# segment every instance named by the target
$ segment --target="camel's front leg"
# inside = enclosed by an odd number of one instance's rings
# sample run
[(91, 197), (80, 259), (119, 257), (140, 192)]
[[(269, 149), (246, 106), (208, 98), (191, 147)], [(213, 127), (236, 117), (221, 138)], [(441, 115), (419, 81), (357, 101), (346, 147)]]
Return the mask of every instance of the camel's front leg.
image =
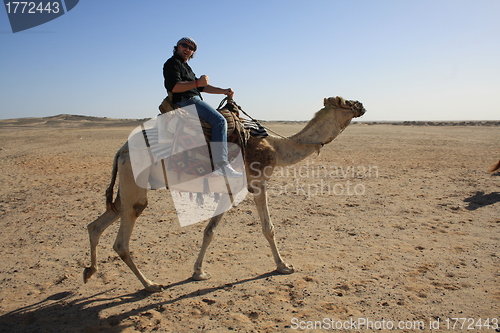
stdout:
[(267, 202), (267, 197), (266, 186), (260, 182), (258, 185), (254, 183), (255, 188), (254, 193), (254, 198), (260, 219), (261, 219), (262, 229), (264, 235), (268, 241), (270, 245), (277, 268), (277, 272), (284, 274), (290, 274), (294, 272), (293, 266), (284, 262), (282, 258), (276, 245), (275, 239), (275, 235), (274, 226), (270, 218)]
[(212, 240), (214, 235), (214, 231), (217, 227), (222, 219), (224, 213), (232, 204), (231, 197), (227, 194), (222, 194), (216, 210), (215, 212), (223, 212), (220, 214), (212, 217), (204, 231), (204, 236), (201, 249), (197, 259), (194, 265), (194, 272), (192, 276), (193, 280), (205, 280), (210, 279), (211, 275), (205, 272), (203, 268), (203, 263), (206, 252)]
[(194, 265), (194, 272), (192, 276), (193, 280), (206, 280), (211, 278), (211, 275), (205, 272), (203, 268), (203, 263), (206, 252), (210, 244), (213, 239), (214, 233), (215, 228), (218, 226), (220, 221), (222, 220), (223, 214), (219, 214), (219, 215), (212, 217), (204, 231), (204, 235), (201, 249), (197, 259)]

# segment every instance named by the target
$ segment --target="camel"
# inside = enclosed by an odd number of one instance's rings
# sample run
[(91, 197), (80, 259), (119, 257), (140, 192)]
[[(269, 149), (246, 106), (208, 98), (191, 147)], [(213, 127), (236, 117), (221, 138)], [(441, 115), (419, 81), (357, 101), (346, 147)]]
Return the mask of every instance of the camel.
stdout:
[[(321, 147), (331, 142), (347, 127), (353, 118), (362, 116), (366, 111), (361, 102), (345, 100), (341, 97), (324, 98), (324, 108), (317, 112), (301, 131), (287, 138), (280, 136), (271, 135), (265, 138), (250, 138), (245, 148), (245, 162), (248, 187), (248, 191), (253, 195), (260, 219), (263, 233), (270, 246), (276, 266), (276, 272), (283, 274), (290, 274), (294, 272), (293, 266), (285, 262), (281, 256), (275, 241), (275, 228), (270, 218), (267, 202), (266, 185), (271, 177), (273, 169), (280, 166), (284, 167), (297, 163), (315, 152), (319, 153)], [(106, 192), (107, 209), (101, 216), (88, 225), (91, 250), (91, 266), (84, 269), (84, 282), (87, 283), (93, 274), (97, 272), (97, 247), (100, 237), (105, 229), (120, 218), (121, 222), (113, 248), (121, 258), (135, 274), (147, 291), (155, 292), (162, 291), (165, 287), (146, 278), (133, 261), (129, 249), (130, 238), (136, 221), (148, 204), (147, 197), (147, 190), (136, 185), (126, 144), (115, 154), (111, 183)], [(193, 280), (205, 280), (211, 277), (204, 269), (203, 262), (208, 248), (213, 239), (215, 230), (224, 215), (220, 214), (211, 218), (205, 229), (201, 249), (194, 265)], [(117, 195), (113, 202), (113, 190), (117, 175), (119, 179)]]

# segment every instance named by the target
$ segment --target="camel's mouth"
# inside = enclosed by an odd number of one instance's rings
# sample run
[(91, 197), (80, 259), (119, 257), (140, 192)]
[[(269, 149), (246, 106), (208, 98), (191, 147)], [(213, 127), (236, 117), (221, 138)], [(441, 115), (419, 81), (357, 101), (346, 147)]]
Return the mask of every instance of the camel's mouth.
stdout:
[(354, 116), (355, 118), (363, 116), (365, 114), (366, 110), (361, 102), (358, 101), (354, 101), (350, 100), (345, 102), (350, 106), (352, 111), (354, 112)]

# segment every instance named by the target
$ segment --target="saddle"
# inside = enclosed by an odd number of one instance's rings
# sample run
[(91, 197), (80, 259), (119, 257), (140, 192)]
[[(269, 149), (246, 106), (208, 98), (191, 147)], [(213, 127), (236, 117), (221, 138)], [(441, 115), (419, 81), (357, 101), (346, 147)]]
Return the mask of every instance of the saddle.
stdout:
[[(222, 100), (217, 109), (217, 111), (225, 117), (227, 124), (227, 132), (228, 142), (238, 144), (243, 151), (250, 136), (250, 129), (245, 127), (244, 119), (240, 118), (238, 105), (231, 98), (227, 97)], [(159, 106), (159, 111), (163, 114), (180, 108), (172, 102), (173, 95), (170, 91), (166, 97)], [(199, 119), (207, 142), (211, 142), (211, 135), (212, 129), (210, 124), (202, 119)]]
[[(225, 118), (227, 123), (228, 160), (236, 167), (242, 168), (245, 160), (245, 148), (250, 137), (251, 136), (262, 138), (268, 135), (266, 131), (261, 125), (256, 122), (240, 118), (240, 110), (244, 113), (232, 98), (227, 97), (222, 100), (217, 109)], [(211, 192), (211, 187), (210, 182), (206, 178), (214, 169), (211, 153), (209, 157), (203, 152), (204, 147), (190, 148), (190, 144), (192, 137), (188, 127), (181, 127), (181, 129), (176, 135), (175, 142), (180, 146), (185, 148), (182, 153), (175, 154), (168, 159), (167, 168), (177, 175), (178, 181), (203, 177), (203, 193)], [(162, 114), (182, 109), (172, 103), (172, 92), (160, 104), (159, 109)], [(211, 125), (200, 118), (200, 122), (208, 149), (210, 150), (211, 133), (212, 131)], [(197, 193), (197, 203), (202, 203), (203, 199), (201, 193)]]

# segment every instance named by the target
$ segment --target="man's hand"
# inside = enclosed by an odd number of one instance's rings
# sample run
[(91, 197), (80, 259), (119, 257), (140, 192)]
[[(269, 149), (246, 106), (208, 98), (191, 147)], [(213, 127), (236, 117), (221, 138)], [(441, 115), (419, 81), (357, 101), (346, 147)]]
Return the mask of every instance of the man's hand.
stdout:
[(200, 87), (204, 87), (208, 85), (209, 81), (209, 77), (205, 75), (203, 75), (197, 80), (198, 82), (198, 86)]
[(234, 94), (234, 91), (230, 88), (226, 89), (224, 89), (224, 94), (231, 98), (233, 98)]

